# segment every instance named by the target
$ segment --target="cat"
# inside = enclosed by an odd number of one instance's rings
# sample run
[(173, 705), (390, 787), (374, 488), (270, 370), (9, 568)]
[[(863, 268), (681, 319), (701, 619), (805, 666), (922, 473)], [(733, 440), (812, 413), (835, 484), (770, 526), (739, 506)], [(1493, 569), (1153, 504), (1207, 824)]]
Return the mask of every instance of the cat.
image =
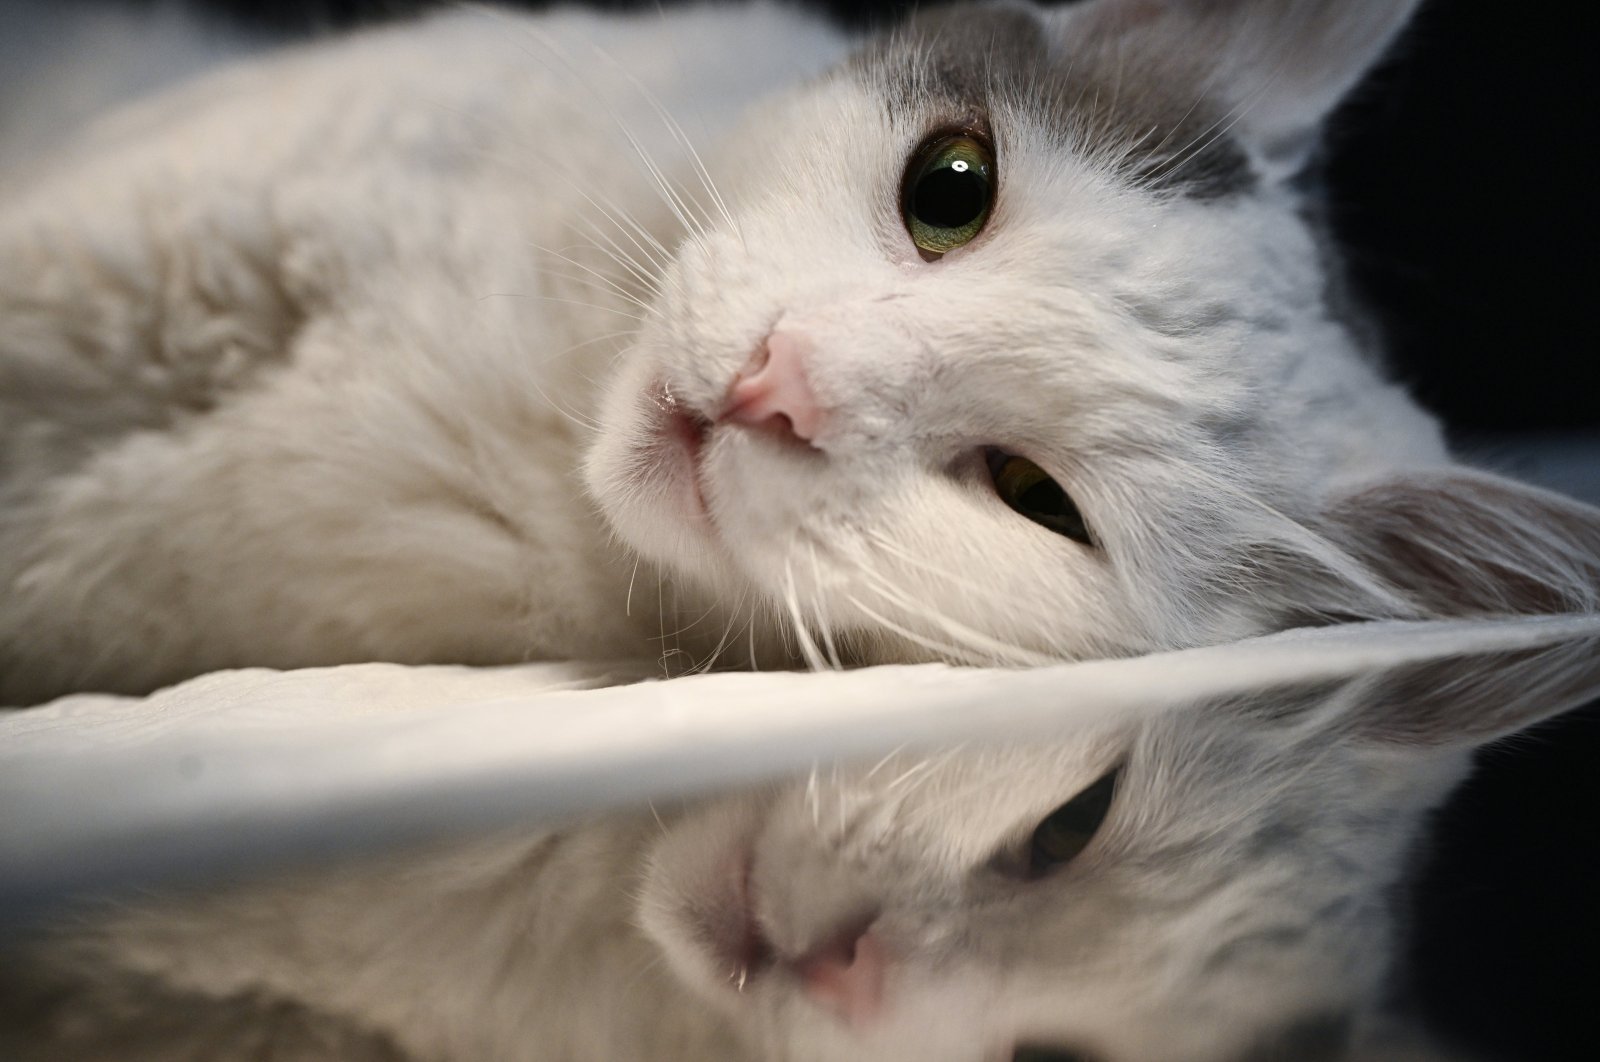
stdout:
[[(882, 760), (646, 812), (610, 813), (552, 831), (519, 833), (185, 896), (124, 896), (80, 909), (25, 945), (14, 931), (0, 947), (0, 1055), (16, 1062), (179, 1062), (183, 1060), (657, 1062), (1290, 1062), (1445, 1057), (1403, 1054), (1386, 1039), (1398, 939), (1397, 882), (1429, 812), (1464, 774), (1471, 750), (1600, 693), (1600, 616), (1469, 623), (1383, 623), (1362, 635), (1384, 652), (1294, 680), (1252, 681), (1253, 695), (1191, 695), (1165, 710), (1076, 712), (1045, 741), (988, 740), (951, 752), (900, 751)], [(256, 671), (202, 679), (236, 708), (281, 703), (271, 674)], [(1039, 699), (1035, 670), (994, 670), (984, 676), (995, 698)], [(833, 699), (884, 697), (876, 669), (826, 676)], [(709, 675), (677, 682), (737, 684), (754, 703), (794, 675)], [(1269, 636), (1305, 657), (1343, 629)], [(365, 700), (341, 668), (323, 678), (334, 698)], [(485, 672), (455, 672), (456, 684), (478, 690)], [(300, 696), (314, 696), (316, 675), (299, 673)], [(1211, 656), (1213, 674), (1238, 669)]]
[[(0, 700), (34, 702), (74, 688), (144, 690), (219, 667), (380, 660), (471, 662), (682, 651), (698, 665), (746, 639), (754, 660), (1015, 662), (1134, 653), (1334, 620), (1593, 611), (1600, 524), (1584, 506), (1451, 464), (1435, 423), (1386, 378), (1346, 311), (1300, 172), (1324, 117), (1399, 32), (1411, 3), (1093, 2), (1056, 11), (1007, 4), (929, 12), (861, 47), (795, 12), (760, 7), (629, 18), (454, 13), (235, 65), (116, 113), (0, 179)], [(1465, 752), (1594, 692), (1591, 638), (1525, 652), (1467, 654), (1432, 667), (1076, 735), (1065, 743), (883, 764), (668, 812), (607, 819), (534, 839), (119, 913), (4, 971), (7, 1056), (646, 1059), (1309, 1059), (1339, 1055), (1372, 1021), (1394, 946), (1389, 896), (1426, 813), (1463, 774)]]
[[(1575, 507), (1451, 464), (1436, 423), (1390, 381), (1343, 291), (1304, 172), (1325, 116), (1381, 55), (1412, 12), (1413, 1), (1094, 0), (1053, 10), (1011, 3), (936, 8), (863, 43), (796, 11), (762, 4), (631, 16), (462, 10), (237, 60), (56, 133), (54, 146), (0, 155), (0, 704), (31, 704), (76, 689), (140, 692), (220, 667), (661, 656), (670, 669), (927, 660), (1021, 664), (1211, 643), (1306, 623), (1496, 612), (1502, 603), (1423, 590), (1413, 566), (1536, 554), (1547, 572), (1582, 569)], [(1595, 604), (1584, 578), (1549, 578), (1575, 610)]]

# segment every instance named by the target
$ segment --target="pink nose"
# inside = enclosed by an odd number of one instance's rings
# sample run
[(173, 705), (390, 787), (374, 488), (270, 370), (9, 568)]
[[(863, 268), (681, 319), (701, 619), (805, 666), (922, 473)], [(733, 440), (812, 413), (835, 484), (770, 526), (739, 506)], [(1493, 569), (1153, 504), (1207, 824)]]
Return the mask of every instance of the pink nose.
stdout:
[(824, 416), (807, 379), (804, 359), (810, 345), (801, 335), (787, 332), (773, 332), (735, 377), (727, 393), (720, 420), (756, 427), (808, 443), (815, 439), (822, 426)]
[(801, 976), (805, 991), (813, 1000), (855, 1025), (871, 1020), (880, 1010), (886, 968), (888, 964), (884, 946), (877, 936), (869, 931), (852, 930), (798, 960), (794, 965)]

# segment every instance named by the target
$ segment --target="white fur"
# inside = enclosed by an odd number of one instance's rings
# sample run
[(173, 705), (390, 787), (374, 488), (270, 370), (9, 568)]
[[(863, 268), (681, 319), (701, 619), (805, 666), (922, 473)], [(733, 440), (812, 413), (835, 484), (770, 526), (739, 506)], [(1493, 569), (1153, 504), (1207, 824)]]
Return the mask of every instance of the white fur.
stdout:
[[(1385, 378), (1330, 308), (1314, 235), (1275, 167), (1369, 62), (1409, 5), (1372, 0), (1339, 8), (1382, 19), (1305, 84), (1247, 61), (1226, 109), (1280, 83), (1293, 100), (1239, 126), (1262, 183), (1247, 195), (1205, 202), (1127, 180), (1110, 147), (1002, 105), (992, 114), (1003, 190), (983, 235), (935, 264), (913, 253), (896, 202), (907, 155), (940, 120), (933, 95), (888, 101), (885, 72), (838, 66), (848, 44), (808, 19), (770, 6), (620, 19), (565, 13), (534, 19), (471, 10), (257, 59), (113, 114), (50, 157), (8, 161), (0, 192), (0, 700), (29, 701), (81, 688), (142, 690), (217, 667), (364, 660), (485, 662), (686, 652), (697, 664), (748, 638), (751, 658), (1032, 662), (1204, 643), (1330, 618), (1520, 612), (1593, 605), (1598, 524), (1591, 510), (1450, 467), (1434, 423)], [(1285, 726), (1243, 709), (1082, 734), (1066, 745), (900, 764), (687, 811), (655, 842), (653, 822), (607, 821), (558, 844), (399, 867), (120, 921), (102, 984), (116, 1057), (132, 1057), (116, 1030), (149, 1029), (145, 989), (256, 992), (223, 1004), (222, 1037), (272, 1029), (251, 1006), (287, 999), (423, 1057), (986, 1059), (1018, 1037), (1062, 1038), (1115, 1058), (1226, 1059), (1265, 1023), (1312, 1008), (1369, 1010), (1387, 957), (1384, 896), (1425, 812), (1460, 774), (1462, 756), (1420, 692), (1401, 741), (1375, 739), (1394, 710), (1378, 680)], [(766, 933), (799, 948), (837, 895), (875, 894), (902, 956), (886, 1021), (858, 1036), (817, 1021), (777, 974), (731, 1000), (681, 924), (681, 899), (749, 831)], [(708, 520), (691, 511), (684, 477), (650, 459), (653, 385), (710, 416), (737, 369), (777, 321), (815, 340), (810, 377), (830, 425), (810, 451), (718, 426), (704, 450)], [(1092, 858), (1034, 889), (1009, 890), (986, 877), (984, 860), (1121, 755), (1128, 786)], [(1096, 534), (1094, 549), (1043, 531), (997, 502), (973, 456), (987, 443), (1025, 452), (1071, 490)], [(1545, 662), (1535, 704), (1503, 696), (1533, 674), (1496, 659), (1472, 673), (1499, 677), (1459, 720), (1478, 741), (1551, 709), (1551, 684), (1587, 678), (1583, 654)], [(1190, 8), (1098, 0), (1113, 26)], [(1042, 23), (1051, 34), (1083, 29), (1072, 12)], [(648, 937), (629, 930), (637, 887)], [(1224, 20), (1248, 4), (1194, 4)]]
[[(81, 687), (137, 691), (225, 665), (297, 666), (362, 659), (470, 662), (660, 654), (704, 666), (734, 645), (752, 660), (949, 658), (1025, 662), (1204, 643), (1283, 626), (1285, 610), (1406, 614), (1326, 545), (1317, 521), (1342, 481), (1445, 460), (1433, 423), (1375, 371), (1322, 298), (1329, 279), (1285, 185), (1218, 204), (1138, 189), (1108, 170), (1103, 145), (1062, 139), (1025, 111), (994, 113), (1004, 192), (981, 239), (933, 264), (916, 257), (898, 215), (897, 183), (934, 104), (891, 113), (874, 72), (813, 76), (847, 53), (842, 37), (793, 12), (762, 6), (621, 19), (568, 13), (532, 18), (472, 9), (237, 65), (109, 116), (52, 156), (13, 162), (0, 204), (0, 700), (26, 701)], [(779, 320), (815, 338), (814, 386), (833, 416), (819, 453), (797, 454), (735, 429), (714, 432), (703, 470), (714, 532), (682, 518), (683, 484), (638, 473), (653, 379), (710, 413), (754, 344)], [(973, 448), (995, 442), (1023, 450), (1068, 486), (1101, 543), (1090, 551), (1017, 518), (982, 483)], [(1297, 590), (1305, 553), (1349, 587), (1303, 608)], [(584, 479), (620, 543), (603, 530), (575, 480), (585, 446)]]
[[(618, 203), (670, 238), (617, 121), (659, 156), (674, 145), (643, 91), (618, 78), (620, 68), (650, 79), (652, 93), (706, 134), (727, 125), (734, 101), (813, 69), (838, 52), (833, 35), (774, 8), (741, 15), (689, 12), (665, 24), (569, 14), (537, 22), (475, 10), (240, 66), (111, 117), (66, 155), (24, 167), (0, 206), (0, 472), (0, 702), (76, 687), (136, 690), (232, 663), (297, 665), (354, 659), (512, 661), (534, 656), (654, 655), (661, 628), (654, 573), (640, 576), (636, 607), (627, 615), (632, 564), (601, 532), (574, 476), (594, 385), (636, 321), (637, 305), (585, 272), (607, 264), (582, 250), (610, 227), (600, 204)], [(785, 39), (785, 62), (760, 58), (751, 40)], [(591, 38), (619, 65), (597, 64)]]

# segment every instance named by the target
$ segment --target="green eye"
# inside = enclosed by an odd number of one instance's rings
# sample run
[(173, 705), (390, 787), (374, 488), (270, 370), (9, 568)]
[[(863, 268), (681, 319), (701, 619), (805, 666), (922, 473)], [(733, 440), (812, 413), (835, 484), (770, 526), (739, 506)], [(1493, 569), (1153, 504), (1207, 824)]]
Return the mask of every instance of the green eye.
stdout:
[(1113, 798), (1119, 771), (1113, 770), (1069, 801), (1056, 809), (1037, 826), (1031, 838), (1028, 859), (1029, 876), (1039, 877), (1077, 857), (1090, 842), (1105, 820)]
[(992, 202), (995, 161), (990, 149), (972, 136), (958, 135), (941, 137), (924, 145), (911, 159), (905, 175), (902, 202), (905, 225), (919, 251), (930, 260), (969, 242), (978, 234), (987, 219)]
[(1024, 458), (991, 448), (986, 455), (988, 466), (995, 490), (1005, 504), (1021, 515), (1050, 530), (1086, 545), (1094, 544), (1082, 515), (1067, 493), (1036, 464)]

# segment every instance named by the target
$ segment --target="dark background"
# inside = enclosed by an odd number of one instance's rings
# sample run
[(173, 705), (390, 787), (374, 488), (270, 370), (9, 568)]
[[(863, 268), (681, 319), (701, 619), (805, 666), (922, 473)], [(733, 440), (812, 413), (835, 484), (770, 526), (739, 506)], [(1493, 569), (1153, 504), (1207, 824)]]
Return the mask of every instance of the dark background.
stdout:
[[(1389, 335), (1395, 373), (1462, 438), (1501, 432), (1600, 431), (1600, 375), (1593, 338), (1594, 169), (1590, 161), (1597, 105), (1592, 41), (1572, 19), (1580, 5), (1507, 4), (1502, 0), (1433, 0), (1423, 11), (1395, 56), (1334, 120), (1326, 167), (1335, 227), (1345, 246), (1357, 286), (1378, 311)], [(1482, 754), (1479, 773), (1447, 807), (1407, 901), (1414, 923), (1411, 990), (1432, 1025), (1448, 1040), (1506, 1062), (1600, 1059), (1600, 1037), (1590, 1030), (1600, 970), (1600, 712), (1592, 708)], [(193, 0), (196, 6), (289, 34), (322, 31), (414, 10), (414, 0)], [(889, 20), (907, 3), (811, 2), (854, 26)]]

